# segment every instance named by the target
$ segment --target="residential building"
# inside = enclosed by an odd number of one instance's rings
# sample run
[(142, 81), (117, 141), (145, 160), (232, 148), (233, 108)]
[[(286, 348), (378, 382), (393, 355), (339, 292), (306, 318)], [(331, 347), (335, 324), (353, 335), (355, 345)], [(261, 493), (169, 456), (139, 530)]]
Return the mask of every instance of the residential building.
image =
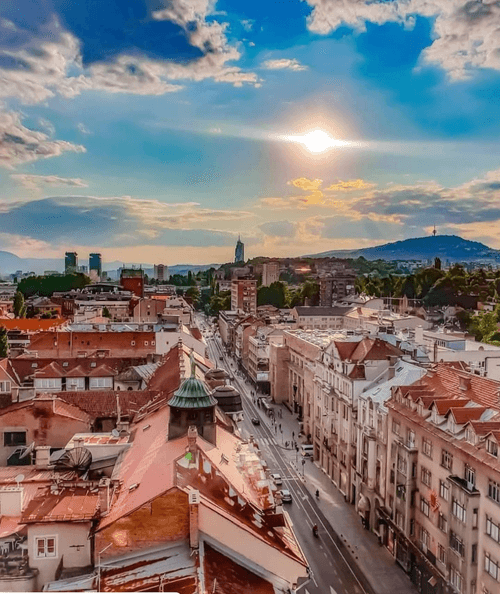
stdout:
[(500, 383), (465, 372), (452, 364), (441, 363), (434, 366), (418, 382), (397, 388), (387, 403), (389, 412), (387, 498), (380, 512), (384, 542), (423, 594), (454, 591), (461, 594), (495, 592), (499, 590), (500, 538), (499, 534), (500, 464), (498, 460), (498, 446), (500, 435)]
[(296, 322), (297, 328), (306, 329), (340, 329), (344, 328), (345, 322), (344, 317), (352, 308), (346, 307), (296, 306), (292, 310), (292, 314)]
[(325, 307), (332, 307), (337, 301), (349, 295), (354, 294), (355, 288), (356, 273), (352, 270), (347, 270), (335, 271), (333, 274), (319, 278), (320, 292), (320, 306)]
[(270, 394), (270, 343), (283, 344), (283, 335), (284, 329), (271, 326), (259, 326), (254, 335), (248, 336), (248, 375), (250, 379), (262, 393)]
[(231, 310), (239, 310), (246, 314), (256, 314), (257, 308), (257, 280), (253, 279), (233, 279), (231, 283)]
[(89, 270), (91, 274), (94, 273), (96, 277), (96, 280), (100, 280), (102, 275), (102, 257), (100, 253), (90, 253), (89, 258)]
[(280, 271), (280, 265), (279, 261), (271, 261), (263, 264), (262, 282), (262, 286), (268, 286), (275, 282), (279, 281)]
[(236, 244), (235, 253), (235, 263), (242, 262), (246, 261), (245, 260), (244, 255), (244, 244), (245, 243), (241, 242), (240, 235)]
[(164, 281), (168, 281), (169, 277), (168, 272), (168, 266), (164, 264), (155, 264), (154, 267), (154, 277), (156, 280), (164, 282)]
[(126, 268), (122, 268), (120, 272), (120, 285), (127, 291), (132, 291), (130, 292), (140, 298), (144, 297), (144, 269)]
[(78, 254), (75, 252), (66, 252), (65, 255), (65, 273), (67, 274), (74, 273), (77, 271), (78, 267)]

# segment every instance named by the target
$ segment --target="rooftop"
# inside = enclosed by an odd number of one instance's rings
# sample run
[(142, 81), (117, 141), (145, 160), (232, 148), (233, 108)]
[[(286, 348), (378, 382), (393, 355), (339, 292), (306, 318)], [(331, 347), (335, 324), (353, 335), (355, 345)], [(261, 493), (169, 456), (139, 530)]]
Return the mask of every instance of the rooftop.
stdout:
[(76, 521), (91, 520), (97, 516), (98, 510), (98, 495), (97, 488), (93, 490), (77, 486), (69, 488), (63, 488), (56, 491), (50, 487), (41, 488), (35, 497), (29, 503), (23, 513), (21, 519), (22, 523), (33, 523), (63, 521)]

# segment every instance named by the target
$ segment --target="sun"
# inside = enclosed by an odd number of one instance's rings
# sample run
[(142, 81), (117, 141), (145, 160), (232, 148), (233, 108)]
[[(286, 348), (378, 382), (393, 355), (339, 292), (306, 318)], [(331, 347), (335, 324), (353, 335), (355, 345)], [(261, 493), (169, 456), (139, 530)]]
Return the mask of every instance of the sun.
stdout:
[(298, 136), (287, 136), (287, 140), (300, 143), (300, 144), (304, 145), (307, 150), (312, 153), (321, 153), (333, 148), (343, 146), (347, 144), (346, 142), (338, 140), (330, 136), (329, 134), (322, 130), (317, 129), (304, 135)]

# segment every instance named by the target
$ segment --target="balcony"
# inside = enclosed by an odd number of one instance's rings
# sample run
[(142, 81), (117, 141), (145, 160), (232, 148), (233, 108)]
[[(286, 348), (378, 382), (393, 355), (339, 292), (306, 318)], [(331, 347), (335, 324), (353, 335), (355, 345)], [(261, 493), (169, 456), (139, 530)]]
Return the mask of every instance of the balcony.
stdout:
[(456, 476), (448, 476), (448, 480), (457, 486), (462, 490), (469, 496), (476, 496), (480, 495), (479, 490), (473, 484), (469, 483), (466, 479)]

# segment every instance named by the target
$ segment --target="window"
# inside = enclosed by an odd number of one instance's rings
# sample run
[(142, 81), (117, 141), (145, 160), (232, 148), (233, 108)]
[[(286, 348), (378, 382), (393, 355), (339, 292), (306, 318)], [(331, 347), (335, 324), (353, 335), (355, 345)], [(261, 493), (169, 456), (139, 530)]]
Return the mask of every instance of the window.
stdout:
[(475, 471), (473, 468), (466, 464), (465, 466), (464, 473), (464, 477), (467, 482), (467, 487), (470, 491), (475, 489)]
[(35, 554), (36, 558), (56, 557), (56, 541), (55, 537), (46, 537), (40, 538), (36, 537), (35, 540)]
[(447, 501), (449, 500), (449, 490), (450, 490), (449, 486), (445, 481), (441, 480), (440, 481), (440, 493), (439, 493), (441, 498)]
[(489, 438), (486, 442), (486, 448), (489, 454), (490, 453), (493, 457), (498, 457), (498, 446), (497, 442)]
[(152, 347), (153, 346), (155, 346), (155, 342), (153, 339), (151, 342)]
[(429, 439), (423, 438), (422, 443), (422, 448), (423, 454), (430, 458), (432, 458), (432, 443)]
[(430, 545), (430, 535), (429, 533), (426, 529), (422, 528), (420, 530), (420, 540), (423, 550), (426, 551), (428, 546)]
[(420, 502), (420, 509), (423, 514), (429, 518), (430, 508), (428, 501), (424, 498), (421, 497)]
[(494, 481), (490, 480), (488, 486), (488, 497), (493, 500), (497, 503), (500, 503), (500, 484)]
[(415, 440), (415, 435), (414, 431), (410, 430), (408, 430), (407, 435), (407, 446), (410, 448), (414, 448), (416, 443)]
[(450, 582), (453, 587), (460, 593), (463, 591), (463, 579), (461, 575), (455, 568), (451, 567), (450, 570)]
[(149, 344), (149, 342), (148, 341), (144, 341), (144, 346), (148, 346)]
[(447, 520), (446, 516), (442, 513), (439, 513), (438, 520), (438, 527), (441, 531), (446, 532), (447, 532)]
[(444, 566), (446, 563), (446, 551), (444, 547), (440, 544), (438, 544), (438, 557), (437, 557), (440, 563), (442, 563)]
[(431, 481), (432, 475), (430, 471), (427, 468), (423, 467), (421, 469), (421, 482), (426, 485), (430, 487), (431, 485)]
[(109, 377), (105, 377), (97, 378), (99, 377), (95, 378), (90, 378), (89, 387), (89, 389), (100, 388), (112, 388), (113, 382), (113, 378)]
[(464, 523), (466, 522), (466, 508), (455, 499), (453, 499), (452, 504), (452, 514), (458, 519)]
[(46, 389), (60, 389), (61, 386), (60, 379), (56, 378), (48, 378), (46, 379), (35, 379), (35, 383), (37, 388)]
[(465, 553), (465, 547), (463, 542), (454, 532), (450, 532), (450, 548), (456, 552), (462, 557), (464, 557)]
[(452, 454), (445, 450), (442, 450), (441, 459), (441, 465), (446, 469), (451, 471), (453, 462), (453, 458)]
[(414, 519), (410, 519), (410, 529), (409, 527), (410, 532), (410, 536), (414, 536), (415, 534), (415, 521)]
[(400, 434), (400, 423), (394, 420), (393, 419), (392, 427), (392, 431), (394, 434), (399, 436)]
[(397, 510), (395, 520), (396, 518), (396, 525), (401, 529), (405, 528), (404, 527), (404, 517), (402, 513), (398, 511)]
[(487, 516), (486, 523), (486, 534), (496, 541), (500, 543), (500, 523), (495, 523), (491, 517)]
[(66, 388), (68, 391), (75, 390), (84, 390), (85, 388), (85, 378), (67, 378), (66, 381)]
[(401, 456), (398, 456), (397, 465), (398, 470), (401, 474), (406, 475), (407, 471), (407, 462), (405, 458)]
[(475, 444), (475, 434), (474, 430), (470, 427), (467, 427), (465, 434), (465, 440), (469, 443), (473, 445)]
[(11, 390), (11, 382), (9, 381), (1, 381), (0, 384), (0, 391), (1, 393), (10, 392)]
[(499, 575), (499, 563), (492, 558), (487, 552), (485, 555), (485, 571), (492, 577), (499, 582), (500, 573)]
[(26, 445), (26, 431), (10, 431), (8, 432), (4, 432), (4, 446), (15, 446)]

